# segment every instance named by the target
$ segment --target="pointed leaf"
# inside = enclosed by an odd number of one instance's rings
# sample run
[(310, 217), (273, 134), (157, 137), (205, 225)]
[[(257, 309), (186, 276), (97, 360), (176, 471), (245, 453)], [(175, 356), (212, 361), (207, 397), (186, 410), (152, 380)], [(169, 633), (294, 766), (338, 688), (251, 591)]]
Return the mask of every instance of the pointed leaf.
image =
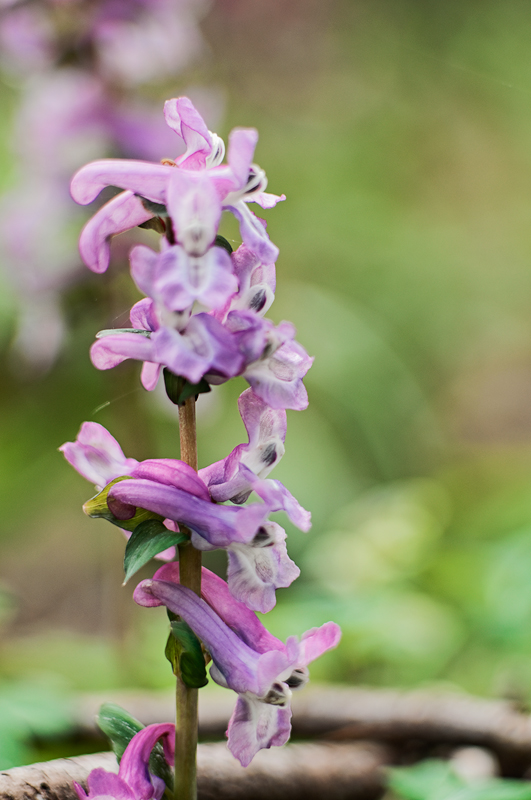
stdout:
[(97, 333), (95, 338), (98, 339), (117, 334), (126, 333), (131, 333), (141, 335), (150, 338), (152, 331), (142, 329), (126, 328), (117, 328), (113, 329), (106, 329), (102, 330)]
[[(143, 724), (118, 705), (111, 703), (104, 703), (101, 707), (96, 720), (99, 727), (109, 740), (119, 764), (126, 748), (133, 736), (145, 727)], [(173, 775), (164, 755), (164, 749), (159, 741), (155, 746), (150, 756), (149, 765), (150, 772), (163, 779), (169, 790), (173, 792)]]
[(163, 517), (160, 515), (145, 509), (137, 508), (135, 514), (132, 518), (125, 520), (119, 519), (113, 515), (108, 506), (107, 500), (109, 491), (113, 485), (120, 481), (131, 479), (131, 476), (121, 476), (112, 481), (99, 493), (85, 503), (83, 507), (84, 513), (93, 518), (104, 518), (120, 528), (126, 530), (133, 532), (140, 523), (149, 520), (157, 520), (162, 521)]
[(124, 560), (125, 584), (129, 579), (133, 575), (154, 556), (172, 546), (189, 540), (185, 533), (169, 531), (159, 519), (148, 519), (136, 526), (126, 546)]

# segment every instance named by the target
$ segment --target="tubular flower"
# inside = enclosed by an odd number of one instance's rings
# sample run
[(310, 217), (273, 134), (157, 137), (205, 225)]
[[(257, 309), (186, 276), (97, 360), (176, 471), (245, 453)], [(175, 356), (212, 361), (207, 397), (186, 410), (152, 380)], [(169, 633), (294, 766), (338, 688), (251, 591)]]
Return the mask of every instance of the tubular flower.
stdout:
[[(334, 622), (304, 633), (300, 641), (291, 636), (284, 645), (266, 632), (261, 636), (257, 636), (261, 623), (242, 603), (229, 605), (228, 624), (214, 607), (227, 608), (227, 589), (204, 574), (206, 601), (190, 590), (172, 581), (156, 579), (141, 582), (135, 591), (135, 601), (145, 606), (164, 605), (174, 613), (180, 615), (202, 641), (212, 657), (211, 677), (219, 684), (238, 692), (237, 704), (229, 722), (227, 733), (229, 750), (246, 767), (260, 749), (283, 745), (289, 738), (291, 727), (291, 687), (299, 686), (306, 680), (308, 663), (339, 643), (340, 629)], [(257, 640), (262, 643), (258, 650), (252, 643)]]
[(78, 783), (74, 781), (74, 786), (80, 800), (160, 800), (166, 788), (163, 780), (149, 772), (149, 760), (151, 752), (158, 740), (162, 739), (164, 754), (169, 765), (173, 765), (175, 745), (175, 728), (173, 724), (166, 723), (151, 725), (141, 730), (131, 739), (122, 757), (118, 774), (112, 773), (100, 768), (93, 769), (88, 776), (88, 795)]
[(89, 268), (98, 272), (104, 272), (109, 263), (109, 237), (127, 230), (156, 216), (164, 218), (168, 233), (190, 256), (202, 256), (214, 240), (222, 211), (225, 207), (238, 218), (243, 241), (263, 260), (274, 264), (279, 250), (270, 242), (263, 222), (248, 209), (247, 203), (255, 202), (267, 209), (286, 198), (264, 193), (267, 182), (264, 172), (251, 162), (259, 134), (253, 129), (235, 129), (230, 133), (226, 165), (221, 165), (226, 150), (222, 140), (210, 131), (188, 98), (176, 98), (165, 103), (165, 121), (185, 142), (187, 151), (175, 161), (165, 160), (164, 164), (139, 161), (109, 159), (90, 163), (80, 169), (73, 178), (71, 186), (72, 198), (82, 205), (92, 202), (106, 186), (117, 186), (125, 190), (100, 209), (84, 229), (80, 239), (81, 256)]
[(253, 489), (248, 480), (238, 469), (241, 463), (259, 478), (265, 478), (281, 459), (285, 451), (284, 445), (287, 425), (286, 412), (281, 409), (272, 409), (249, 388), (240, 395), (238, 402), (238, 408), (248, 436), (248, 443), (238, 445), (226, 458), (200, 470), (199, 474), (208, 487), (212, 498), (219, 503), (228, 500), (237, 503), (244, 503)]
[[(285, 543), (286, 533), (278, 524), (266, 520), (272, 510), (286, 510), (290, 518), (305, 531), (309, 525), (309, 515), (278, 481), (262, 481), (250, 470), (240, 464), (249, 474), (244, 476), (245, 486), (250, 486), (255, 480), (258, 494), (266, 500), (240, 508), (213, 503), (211, 492), (203, 477), (182, 461), (171, 459), (147, 460), (140, 463), (134, 459), (126, 459), (118, 443), (105, 428), (96, 423), (84, 423), (76, 441), (67, 443), (60, 448), (71, 465), (82, 475), (96, 484), (99, 491), (116, 477), (127, 475), (128, 479), (116, 484), (110, 489), (107, 499), (108, 507), (117, 519), (125, 521), (134, 516), (136, 508), (143, 508), (161, 515), (170, 531), (179, 523), (190, 527), (193, 545), (199, 550), (227, 549), (229, 564), (229, 586), (235, 597), (257, 610), (268, 611), (275, 605), (275, 588), (288, 587), (299, 574), (299, 569), (288, 556)], [(251, 441), (259, 434), (253, 427), (262, 424), (264, 431), (268, 430), (268, 414), (265, 408), (260, 409), (260, 401), (247, 390), (243, 404)], [(157, 556), (165, 560), (174, 556), (174, 548), (170, 548)], [(253, 450), (242, 453), (253, 461)], [(272, 412), (272, 421), (280, 412)], [(292, 511), (299, 508), (298, 516)]]

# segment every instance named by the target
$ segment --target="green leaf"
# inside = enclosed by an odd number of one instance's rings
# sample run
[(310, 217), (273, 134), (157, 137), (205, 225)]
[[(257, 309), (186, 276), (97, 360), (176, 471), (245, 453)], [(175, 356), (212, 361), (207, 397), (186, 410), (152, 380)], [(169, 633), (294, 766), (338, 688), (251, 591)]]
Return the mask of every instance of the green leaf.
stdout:
[(171, 630), (165, 649), (165, 656), (171, 664), (174, 675), (180, 675), (185, 685), (191, 688), (200, 688), (207, 685), (208, 681), (205, 664), (205, 657), (199, 640), (188, 625), (182, 621), (172, 621)]
[(117, 328), (115, 329), (106, 329), (99, 331), (96, 335), (96, 339), (104, 338), (115, 334), (126, 333), (131, 333), (143, 336), (150, 339), (152, 331), (142, 329), (126, 328)]
[(138, 525), (133, 532), (126, 546), (124, 560), (125, 583), (145, 564), (156, 555), (171, 546), (176, 545), (188, 540), (187, 536), (181, 532), (176, 533), (168, 530), (160, 520), (154, 519), (148, 519)]
[(427, 760), (410, 767), (393, 769), (389, 771), (388, 783), (390, 787), (397, 796), (406, 800), (531, 800), (531, 784), (522, 781), (498, 779), (492, 779), (474, 783), (467, 783), (455, 773), (450, 762), (438, 760)]
[(232, 246), (226, 238), (218, 234), (215, 239), (214, 244), (216, 246), (222, 247), (226, 249), (229, 254), (232, 254), (233, 250)]
[(163, 372), (166, 392), (170, 400), (177, 405), (182, 405), (190, 396), (196, 396), (201, 393), (206, 393), (211, 391), (211, 387), (204, 378), (199, 383), (195, 384), (190, 383), (186, 378), (176, 375), (167, 368), (164, 368)]
[(388, 784), (398, 797), (408, 800), (444, 800), (451, 797), (453, 799), (465, 785), (464, 781), (457, 776), (448, 762), (437, 760), (427, 760), (410, 767), (399, 768), (389, 770), (388, 777)]
[[(142, 730), (145, 726), (121, 707), (112, 703), (104, 703), (101, 707), (96, 720), (99, 727), (109, 740), (118, 762), (120, 762), (127, 746), (135, 734)], [(169, 790), (173, 791), (173, 775), (164, 755), (163, 747), (159, 741), (155, 746), (150, 756), (149, 765), (150, 772), (162, 778)]]
[(149, 520), (157, 520), (162, 521), (163, 517), (160, 515), (145, 509), (137, 508), (133, 517), (126, 520), (119, 519), (112, 514), (107, 502), (108, 494), (112, 486), (120, 481), (133, 479), (129, 476), (121, 476), (112, 481), (99, 493), (85, 503), (83, 507), (83, 512), (92, 518), (103, 518), (122, 529), (133, 532), (140, 523)]
[(124, 708), (112, 703), (104, 703), (100, 708), (99, 713), (96, 719), (97, 724), (110, 741), (119, 764), (127, 746), (134, 735), (145, 727), (143, 724), (133, 717)]

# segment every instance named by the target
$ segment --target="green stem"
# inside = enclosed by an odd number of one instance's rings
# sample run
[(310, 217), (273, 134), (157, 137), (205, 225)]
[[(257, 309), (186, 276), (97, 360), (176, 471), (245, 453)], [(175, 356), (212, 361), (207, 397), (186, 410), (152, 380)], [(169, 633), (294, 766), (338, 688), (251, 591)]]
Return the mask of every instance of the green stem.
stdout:
[[(197, 800), (197, 768), (196, 764), (198, 719), (197, 715), (198, 703), (198, 690), (188, 688), (178, 676), (176, 690), (176, 738), (175, 761), (175, 780), (174, 791), (176, 800)], [(197, 471), (198, 465), (195, 414), (195, 397), (190, 397), (179, 409), (180, 452), (181, 460)], [(201, 551), (196, 550), (189, 542), (179, 546), (180, 583), (190, 588), (199, 595), (201, 594)]]

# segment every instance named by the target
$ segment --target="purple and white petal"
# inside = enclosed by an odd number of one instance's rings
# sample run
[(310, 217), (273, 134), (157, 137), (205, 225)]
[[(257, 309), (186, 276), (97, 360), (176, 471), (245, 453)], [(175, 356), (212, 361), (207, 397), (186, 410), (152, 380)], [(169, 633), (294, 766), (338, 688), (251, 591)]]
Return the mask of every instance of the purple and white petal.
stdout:
[(149, 773), (149, 760), (151, 752), (158, 740), (162, 739), (164, 753), (168, 764), (173, 765), (175, 744), (175, 727), (172, 723), (152, 724), (139, 731), (130, 741), (121, 759), (119, 770), (119, 776), (133, 790), (135, 798), (142, 800), (150, 800), (150, 798), (159, 798), (165, 789), (164, 782)]
[(203, 255), (216, 237), (222, 210), (215, 184), (208, 171), (190, 172), (176, 168), (172, 168), (168, 183), (167, 196), (167, 207), (172, 220), (176, 239), (190, 255), (199, 256)]
[(153, 301), (149, 298), (144, 298), (136, 303), (132, 308), (130, 312), (130, 321), (133, 328), (149, 331), (153, 331), (157, 330), (159, 326)]
[(275, 263), (278, 257), (279, 251), (278, 247), (271, 242), (267, 234), (265, 221), (253, 214), (243, 200), (230, 204), (224, 204), (224, 208), (232, 213), (238, 220), (240, 227), (240, 233), (244, 244), (254, 251), (261, 260), (265, 263)]
[(146, 293), (157, 296), (171, 311), (184, 311), (196, 301), (211, 309), (216, 310), (226, 305), (227, 301), (236, 291), (238, 287), (237, 279), (233, 273), (231, 258), (223, 247), (210, 247), (204, 255), (196, 257), (190, 255), (181, 247), (177, 245), (168, 249), (159, 256), (152, 291)]
[(79, 204), (86, 205), (92, 202), (106, 186), (117, 186), (158, 203), (166, 203), (166, 189), (174, 168), (164, 165), (150, 162), (121, 159), (105, 159), (92, 162), (82, 167), (73, 177), (70, 188), (72, 197)]
[(120, 446), (116, 440), (102, 425), (92, 422), (85, 422), (81, 427), (75, 442), (68, 442), (62, 445), (59, 449), (64, 455), (67, 461), (84, 477), (92, 483), (100, 490), (112, 480), (120, 476), (129, 475), (139, 463), (136, 459), (126, 458)]
[(276, 746), (282, 746), (288, 741), (291, 731), (291, 708), (266, 704), (251, 696), (239, 696), (227, 729), (228, 745), (230, 751), (243, 767), (247, 767), (259, 750)]
[(131, 333), (110, 333), (96, 340), (90, 351), (91, 360), (95, 367), (101, 370), (109, 369), (129, 358), (144, 361), (153, 362), (157, 361), (153, 342), (143, 334)]
[[(285, 646), (283, 642), (272, 635), (249, 607), (234, 598), (226, 581), (202, 566), (201, 595), (231, 629), (247, 644), (258, 653), (264, 653), (273, 649), (284, 650)], [(158, 569), (154, 576), (155, 580), (167, 581), (171, 583), (179, 583), (180, 577), (179, 562), (169, 563)], [(135, 600), (141, 605), (151, 606), (162, 604), (150, 594), (142, 594), (142, 584), (138, 585), (135, 595)]]
[(176, 160), (180, 168), (192, 170), (205, 169), (207, 157), (211, 155), (213, 147), (213, 138), (203, 119), (188, 97), (179, 97), (166, 101), (164, 107), (164, 114), (166, 122), (186, 143), (186, 152)]
[(200, 474), (204, 482), (208, 485), (213, 499), (219, 503), (230, 499), (234, 502), (245, 502), (252, 489), (252, 484), (245, 470), (240, 469), (240, 463), (260, 478), (265, 478), (281, 459), (285, 451), (284, 444), (286, 432), (286, 411), (270, 409), (251, 389), (247, 389), (240, 396), (238, 402), (239, 410), (248, 435), (248, 445), (240, 444), (224, 459), (200, 470)]
[(278, 409), (282, 408), (286, 409), (303, 410), (308, 407), (308, 396), (302, 380), (314, 361), (296, 341), (287, 341), (269, 357), (255, 362), (249, 365), (244, 372), (244, 376), (259, 397), (272, 408)]
[(228, 558), (227, 580), (230, 591), (235, 598), (253, 610), (268, 613), (276, 604), (275, 589), (288, 587), (300, 575), (300, 570), (288, 556), (285, 542), (286, 536), (285, 531), (276, 523), (266, 522), (258, 531), (250, 544), (232, 544), (227, 548)]
[(110, 256), (110, 240), (112, 236), (121, 233), (137, 226), (151, 218), (153, 214), (145, 209), (140, 199), (132, 191), (125, 191), (116, 196), (101, 208), (87, 223), (81, 233), (79, 241), (79, 250), (84, 263), (93, 271), (97, 273), (104, 273), (109, 266)]
[(250, 482), (254, 491), (261, 497), (268, 506), (271, 512), (278, 511), (284, 511), (292, 523), (298, 527), (302, 531), (307, 532), (311, 527), (311, 513), (303, 508), (289, 491), (280, 481), (271, 479), (264, 480), (256, 479), (249, 475)]

